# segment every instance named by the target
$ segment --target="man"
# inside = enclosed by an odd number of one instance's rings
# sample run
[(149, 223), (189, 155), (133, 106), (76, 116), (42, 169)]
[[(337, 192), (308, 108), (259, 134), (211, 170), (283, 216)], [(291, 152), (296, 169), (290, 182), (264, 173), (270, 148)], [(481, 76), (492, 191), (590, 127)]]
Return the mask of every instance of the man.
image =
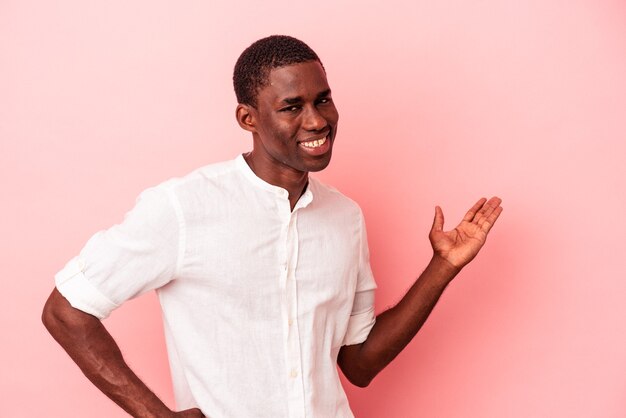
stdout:
[[(353, 417), (336, 371), (336, 363), (353, 384), (364, 387), (406, 346), (423, 324), (448, 283), (478, 252), (502, 210), (499, 198), (478, 200), (455, 230), (443, 232), (443, 212), (437, 206), (430, 238), (435, 254), (421, 276), (396, 306), (374, 317), (374, 280), (371, 272), (364, 220), (358, 205), (308, 175), (329, 165), (337, 130), (338, 115), (320, 58), (305, 44), (288, 36), (273, 36), (257, 41), (242, 53), (234, 69), (234, 83), (238, 101), (236, 116), (239, 125), (253, 135), (253, 150), (231, 161), (206, 166), (181, 179), (173, 179), (144, 192), (122, 223), (91, 238), (77, 257), (55, 276), (56, 286), (44, 308), (43, 319), (47, 328), (94, 384), (131, 415), (138, 417)], [(100, 321), (123, 301), (155, 288), (160, 300), (176, 398), (181, 412), (169, 410), (125, 364), (119, 349)]]

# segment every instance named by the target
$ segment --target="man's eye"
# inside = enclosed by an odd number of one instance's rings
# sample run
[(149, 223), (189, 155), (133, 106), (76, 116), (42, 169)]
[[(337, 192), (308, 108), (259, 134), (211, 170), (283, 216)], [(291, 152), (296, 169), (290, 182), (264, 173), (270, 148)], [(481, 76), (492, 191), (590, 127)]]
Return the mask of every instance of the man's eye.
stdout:
[(281, 109), (281, 111), (288, 112), (294, 112), (298, 111), (300, 107), (298, 106), (291, 106), (289, 107), (288, 107)]
[(323, 98), (318, 101), (319, 104), (326, 104), (331, 102), (331, 98)]

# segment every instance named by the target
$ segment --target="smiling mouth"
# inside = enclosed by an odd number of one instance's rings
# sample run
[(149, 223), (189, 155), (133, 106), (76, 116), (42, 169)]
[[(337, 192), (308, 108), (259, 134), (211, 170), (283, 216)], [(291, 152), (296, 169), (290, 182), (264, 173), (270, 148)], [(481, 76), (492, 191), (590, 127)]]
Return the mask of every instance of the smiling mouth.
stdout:
[(305, 142), (300, 142), (301, 145), (308, 148), (317, 148), (325, 144), (328, 139), (328, 137), (324, 137), (324, 138), (318, 140), (314, 140)]

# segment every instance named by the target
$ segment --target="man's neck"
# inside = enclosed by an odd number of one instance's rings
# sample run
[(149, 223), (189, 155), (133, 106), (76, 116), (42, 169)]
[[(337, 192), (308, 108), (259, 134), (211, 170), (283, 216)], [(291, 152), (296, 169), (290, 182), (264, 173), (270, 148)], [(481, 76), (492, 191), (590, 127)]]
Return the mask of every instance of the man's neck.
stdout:
[(261, 156), (256, 155), (252, 151), (242, 155), (250, 168), (256, 176), (268, 183), (282, 188), (288, 191), (291, 210), (293, 210), (297, 202), (304, 192), (308, 183), (308, 172), (298, 171), (286, 166), (277, 166), (276, 162), (267, 160)]

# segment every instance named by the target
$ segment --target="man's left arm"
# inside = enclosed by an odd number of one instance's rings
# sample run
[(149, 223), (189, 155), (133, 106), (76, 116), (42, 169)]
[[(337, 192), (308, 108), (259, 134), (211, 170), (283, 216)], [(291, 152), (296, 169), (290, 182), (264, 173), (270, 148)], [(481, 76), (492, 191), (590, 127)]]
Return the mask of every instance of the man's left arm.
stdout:
[(375, 376), (395, 358), (414, 337), (428, 317), (445, 288), (460, 271), (466, 265), (476, 256), (486, 241), (487, 235), (502, 211), (501, 199), (494, 197), (488, 201), (481, 199), (468, 211), (459, 225), (451, 231), (443, 231), (444, 217), (440, 207), (436, 207), (433, 225), (429, 237), (433, 250), (433, 257), (424, 271), (397, 305), (378, 315), (375, 323), (366, 340), (359, 344), (343, 346), (339, 352), (338, 363), (343, 372), (350, 382), (361, 387), (367, 386)]

